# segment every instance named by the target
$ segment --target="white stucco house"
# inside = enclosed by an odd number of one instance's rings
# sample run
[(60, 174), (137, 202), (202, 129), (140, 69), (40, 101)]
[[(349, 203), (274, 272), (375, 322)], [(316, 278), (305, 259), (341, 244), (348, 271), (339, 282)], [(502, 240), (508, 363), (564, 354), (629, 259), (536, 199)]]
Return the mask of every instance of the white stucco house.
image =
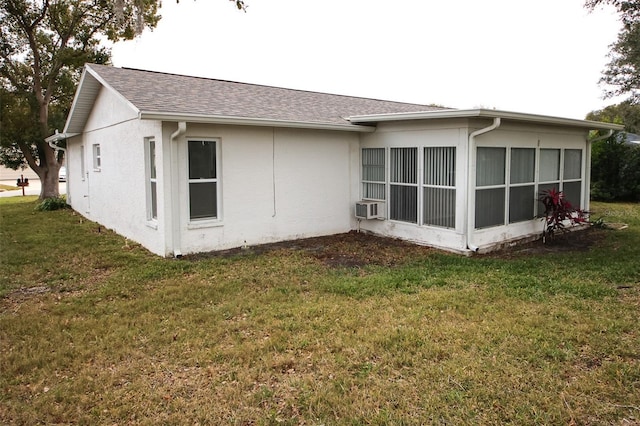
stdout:
[(564, 192), (574, 205), (589, 209), (590, 130), (619, 130), (621, 125), (485, 109), (460, 110), (302, 91), (90, 64), (85, 67), (64, 131), (49, 138), (50, 143), (67, 139), (68, 202), (77, 212), (139, 243), (160, 256), (171, 256), (360, 230), (462, 253), (484, 250), (542, 233), (537, 194), (553, 186)]

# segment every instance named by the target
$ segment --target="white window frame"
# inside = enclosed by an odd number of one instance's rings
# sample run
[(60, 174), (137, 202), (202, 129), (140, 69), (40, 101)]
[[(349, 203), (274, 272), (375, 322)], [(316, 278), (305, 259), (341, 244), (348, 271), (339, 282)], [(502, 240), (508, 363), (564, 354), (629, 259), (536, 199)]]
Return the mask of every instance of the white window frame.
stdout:
[[(474, 202), (474, 228), (475, 230), (491, 228), (499, 226), (504, 226), (507, 222), (509, 202), (507, 187), (507, 183), (509, 180), (510, 172), (509, 174), (510, 161), (509, 148), (505, 146), (478, 146), (475, 153), (476, 159), (476, 172), (474, 190), (473, 188), (475, 201)], [(484, 148), (504, 150), (504, 167), (502, 179), (502, 183), (481, 185), (480, 187), (478, 184), (478, 156), (477, 154), (479, 150)], [(504, 203), (502, 215), (502, 222), (500, 223), (478, 227), (477, 221), (478, 211), (478, 192), (481, 191), (498, 190), (498, 189), (502, 190), (504, 194)]]
[(80, 144), (80, 168), (81, 180), (85, 182), (86, 174), (86, 166), (85, 151), (85, 147), (83, 143), (81, 146)]
[[(155, 223), (158, 218), (158, 196), (157, 173), (157, 148), (154, 137), (148, 137), (144, 139), (145, 169), (146, 203), (147, 221)], [(155, 207), (154, 204), (154, 198), (155, 200)]]
[[(189, 137), (186, 141), (186, 155), (187, 187), (188, 215), (189, 223), (197, 227), (202, 225), (206, 226), (210, 224), (216, 224), (222, 222), (222, 199), (221, 176), (222, 171), (221, 166), (221, 138), (211, 138)], [(192, 142), (206, 142), (215, 144), (215, 167), (216, 169), (215, 178), (190, 178), (190, 170), (189, 159), (190, 161), (189, 144)], [(204, 184), (207, 183), (216, 183), (216, 209), (215, 216), (199, 217), (193, 218), (191, 212), (191, 191), (190, 189), (192, 184)]]
[[(507, 223), (510, 224), (524, 222), (535, 219), (536, 215), (537, 204), (535, 200), (537, 199), (537, 179), (536, 170), (538, 165), (539, 157), (538, 150), (534, 147), (510, 146), (507, 151), (508, 173), (506, 200), (507, 214)], [(532, 150), (534, 155), (533, 172), (532, 181), (512, 183), (513, 178), (511, 173), (513, 157), (513, 151), (517, 149)], [(513, 188), (524, 188), (526, 187), (533, 187), (532, 204), (533, 204), (532, 217), (528, 219), (517, 220), (513, 220), (511, 216), (511, 193)]]
[[(584, 162), (584, 150), (576, 148), (564, 148), (561, 153), (562, 163), (562, 172), (561, 177), (562, 191), (566, 196), (565, 187), (566, 183), (580, 183), (580, 199), (576, 202), (575, 200), (571, 200), (574, 208), (581, 208), (583, 204), (584, 192), (584, 182), (583, 178), (584, 174), (583, 166)], [(566, 178), (566, 151), (576, 151), (580, 152), (579, 177), (575, 178)]]
[(93, 163), (93, 167), (94, 171), (100, 171), (101, 169), (101, 149), (100, 144), (93, 144), (92, 147)]

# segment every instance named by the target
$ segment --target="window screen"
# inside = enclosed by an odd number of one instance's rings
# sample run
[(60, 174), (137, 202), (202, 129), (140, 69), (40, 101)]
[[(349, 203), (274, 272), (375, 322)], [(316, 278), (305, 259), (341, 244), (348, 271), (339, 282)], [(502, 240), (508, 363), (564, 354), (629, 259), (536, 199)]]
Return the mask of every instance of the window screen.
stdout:
[(418, 206), (417, 197), (417, 148), (392, 148), (390, 152), (390, 175), (391, 180), (390, 189), (390, 218), (394, 220), (417, 223), (417, 210)]
[(456, 151), (455, 147), (426, 147), (424, 150), (423, 181), (423, 224), (451, 228), (455, 228), (456, 205), (455, 172), (456, 174), (455, 159)]

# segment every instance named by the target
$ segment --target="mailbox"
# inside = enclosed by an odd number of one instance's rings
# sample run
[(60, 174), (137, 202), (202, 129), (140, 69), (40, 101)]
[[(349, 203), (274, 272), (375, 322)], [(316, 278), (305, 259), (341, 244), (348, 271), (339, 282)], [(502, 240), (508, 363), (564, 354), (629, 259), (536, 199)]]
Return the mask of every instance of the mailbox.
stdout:
[(16, 184), (17, 186), (22, 188), (22, 193), (23, 197), (25, 194), (25, 190), (23, 189), (27, 186), (29, 186), (29, 182), (28, 178), (24, 178), (24, 177), (22, 174), (21, 177), (17, 179), (17, 183)]

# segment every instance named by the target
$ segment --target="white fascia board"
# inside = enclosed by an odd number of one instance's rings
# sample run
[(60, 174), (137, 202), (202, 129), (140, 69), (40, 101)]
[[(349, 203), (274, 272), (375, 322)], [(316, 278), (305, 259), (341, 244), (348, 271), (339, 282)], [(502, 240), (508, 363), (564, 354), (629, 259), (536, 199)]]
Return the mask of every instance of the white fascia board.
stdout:
[(368, 123), (373, 123), (385, 121), (424, 120), (437, 119), (468, 118), (501, 118), (507, 120), (554, 125), (577, 127), (589, 129), (623, 130), (625, 126), (616, 124), (551, 116), (522, 113), (507, 111), (488, 109), (481, 109), (459, 110), (452, 109), (448, 110), (427, 111), (403, 113), (381, 114), (354, 116), (348, 118), (353, 124)]
[(140, 119), (167, 121), (183, 121), (193, 123), (203, 123), (228, 125), (251, 126), (274, 127), (294, 128), (359, 132), (373, 132), (377, 129), (371, 125), (347, 124), (342, 125), (338, 124), (270, 119), (253, 118), (234, 116), (224, 116), (191, 114), (187, 115), (173, 113), (146, 111), (142, 111), (138, 114)]

